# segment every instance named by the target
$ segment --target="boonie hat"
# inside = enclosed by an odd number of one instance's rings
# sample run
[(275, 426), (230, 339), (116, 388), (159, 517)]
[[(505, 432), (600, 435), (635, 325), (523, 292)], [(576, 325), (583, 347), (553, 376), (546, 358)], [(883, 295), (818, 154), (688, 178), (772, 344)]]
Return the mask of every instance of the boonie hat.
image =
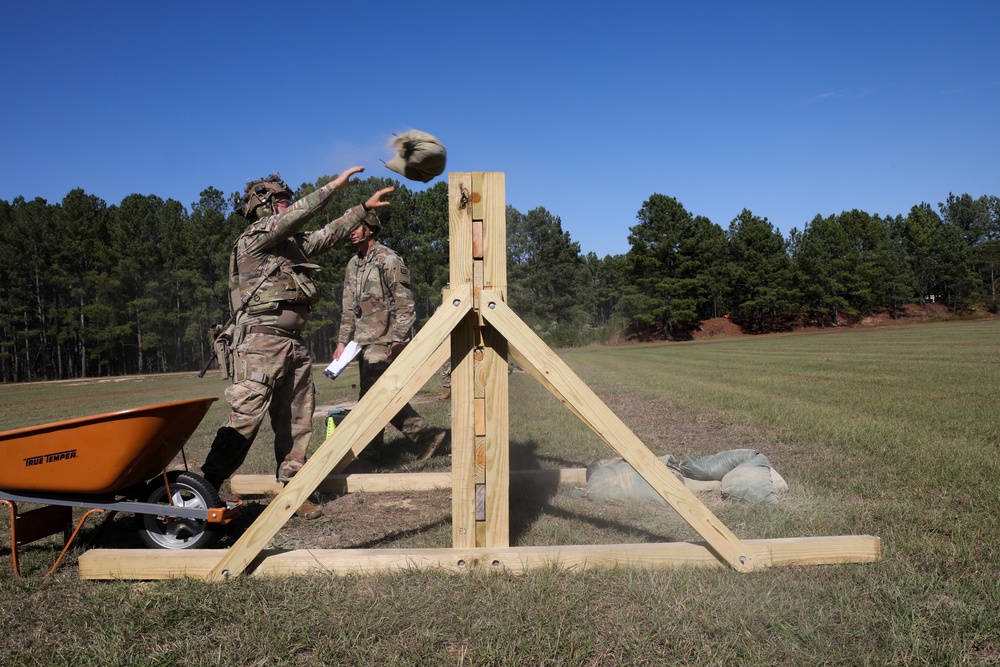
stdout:
[(397, 155), (384, 165), (408, 179), (423, 182), (427, 182), (444, 172), (446, 164), (446, 149), (435, 136), (419, 130), (411, 130), (395, 137), (390, 144), (397, 150)]

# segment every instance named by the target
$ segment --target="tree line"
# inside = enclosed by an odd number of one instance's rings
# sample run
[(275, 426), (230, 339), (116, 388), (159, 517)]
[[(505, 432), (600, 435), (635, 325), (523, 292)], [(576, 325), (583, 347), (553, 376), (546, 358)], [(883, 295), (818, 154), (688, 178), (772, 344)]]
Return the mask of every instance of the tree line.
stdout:
[[(884, 309), (895, 315), (905, 303), (941, 301), (957, 312), (984, 304), (996, 313), (1000, 257), (1000, 198), (950, 195), (936, 210), (928, 204), (914, 205), (906, 216), (882, 217), (856, 210), (814, 219), (785, 238), (769, 221), (744, 209), (725, 229), (702, 216), (691, 215), (676, 198), (654, 193), (642, 204), (628, 238), (630, 249), (622, 255), (583, 254), (557, 217), (542, 207), (523, 213), (507, 206), (508, 298), (513, 309), (552, 346), (572, 346), (636, 336), (646, 338), (683, 338), (702, 321), (725, 314), (750, 332), (777, 331), (805, 323), (831, 325)], [(209, 186), (189, 209), (175, 200), (132, 193), (115, 206), (76, 188), (57, 204), (20, 197), (0, 203), (0, 381), (10, 382), (200, 369), (211, 353), (210, 327), (228, 319), (228, 261), (233, 242), (247, 223), (233, 211), (234, 196)], [(400, 252), (410, 268), (419, 322), (423, 325), (440, 303), (449, 268), (448, 189), (444, 180), (418, 193), (393, 180), (371, 177), (330, 197), (321, 215), (333, 219), (386, 185), (396, 185), (392, 206), (381, 210), (383, 242)], [(317, 258), (316, 282), (324, 297), (314, 310), (306, 338), (316, 360), (331, 359), (340, 321), (343, 272), (353, 248), (347, 242)], [(325, 176), (299, 187), (296, 196), (304, 196), (332, 178)]]

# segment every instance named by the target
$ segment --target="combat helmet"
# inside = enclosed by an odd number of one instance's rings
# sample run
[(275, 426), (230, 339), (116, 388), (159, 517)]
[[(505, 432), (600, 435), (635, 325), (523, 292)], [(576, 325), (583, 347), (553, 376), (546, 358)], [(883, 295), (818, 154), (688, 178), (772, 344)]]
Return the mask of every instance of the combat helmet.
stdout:
[(361, 221), (374, 232), (379, 233), (382, 227), (381, 221), (374, 211), (367, 211)]
[(280, 194), (284, 194), (291, 200), (293, 192), (281, 178), (280, 173), (275, 172), (266, 177), (249, 181), (245, 187), (244, 193), (235, 207), (235, 211), (251, 222), (256, 220), (260, 217), (258, 209), (263, 206), (270, 208), (269, 204), (274, 197)]

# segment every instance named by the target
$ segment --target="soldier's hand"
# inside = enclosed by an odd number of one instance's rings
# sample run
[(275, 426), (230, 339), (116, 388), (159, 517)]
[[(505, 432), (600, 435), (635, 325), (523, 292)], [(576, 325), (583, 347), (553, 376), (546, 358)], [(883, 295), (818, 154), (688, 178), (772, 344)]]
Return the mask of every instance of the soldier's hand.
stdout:
[(396, 341), (391, 343), (389, 354), (390, 359), (392, 360), (398, 357), (398, 355), (402, 352), (406, 345), (406, 342), (400, 342)]
[(365, 203), (365, 207), (369, 210), (381, 207), (387, 206), (391, 203), (385, 199), (388, 195), (394, 191), (394, 185), (380, 190), (373, 194)]
[(346, 347), (345, 343), (339, 342), (335, 350), (333, 357), (334, 361), (338, 360), (343, 353)]
[(356, 184), (356, 181), (351, 181), (350, 178), (354, 175), (365, 171), (365, 167), (361, 166), (354, 166), (344, 171), (335, 179), (331, 182), (334, 186), (334, 190), (339, 190)]

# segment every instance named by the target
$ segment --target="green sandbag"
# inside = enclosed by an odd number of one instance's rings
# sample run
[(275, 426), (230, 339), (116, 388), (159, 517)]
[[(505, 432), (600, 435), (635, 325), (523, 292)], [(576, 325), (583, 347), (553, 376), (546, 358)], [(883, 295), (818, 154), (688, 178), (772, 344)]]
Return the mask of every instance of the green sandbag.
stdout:
[(685, 457), (680, 466), (681, 473), (687, 478), (704, 481), (721, 481), (725, 475), (741, 464), (758, 455), (757, 451), (750, 449), (736, 449), (702, 457)]
[[(634, 469), (630, 464), (622, 460), (618, 463), (603, 465), (588, 472), (588, 488), (587, 495), (590, 500), (597, 501), (621, 500), (625, 499), (638, 500), (651, 500), (667, 506), (667, 503)], [(681, 481), (677, 471), (677, 460), (669, 453), (659, 458)]]
[(779, 501), (772, 475), (772, 469), (766, 456), (759, 453), (734, 468), (723, 477), (721, 483), (722, 499), (751, 503), (760, 503), (778, 505)]

